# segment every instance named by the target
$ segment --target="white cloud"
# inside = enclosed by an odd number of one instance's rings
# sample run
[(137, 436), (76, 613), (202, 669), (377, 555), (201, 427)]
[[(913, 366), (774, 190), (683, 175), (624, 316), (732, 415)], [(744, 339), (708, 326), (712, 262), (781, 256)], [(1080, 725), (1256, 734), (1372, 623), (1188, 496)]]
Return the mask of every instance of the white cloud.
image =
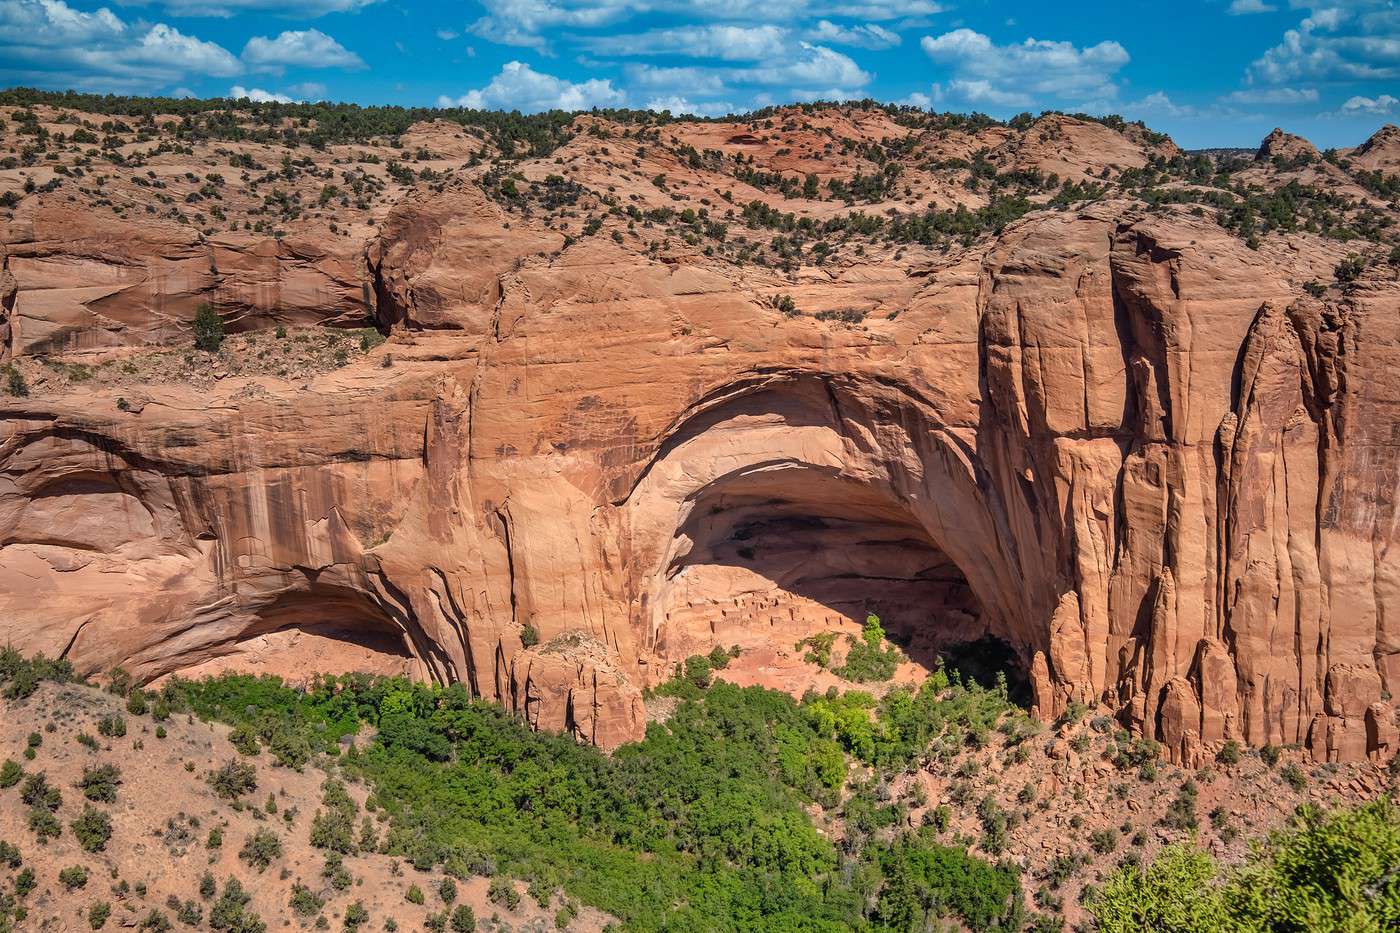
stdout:
[(712, 117), (725, 115), (734, 112), (734, 105), (728, 102), (693, 102), (681, 96), (670, 96), (653, 98), (646, 103), (645, 109), (658, 112), (668, 110), (674, 115), (691, 115)]
[[(547, 30), (592, 29), (627, 20), (638, 14), (667, 14), (701, 20), (720, 20), (727, 23), (798, 24), (826, 16), (869, 22), (900, 20), (905, 25), (922, 21), (945, 10), (936, 0), (758, 0), (480, 0), (487, 13), (469, 28), (474, 34), (498, 43), (535, 48), (547, 54), (550, 49), (542, 34)], [(877, 33), (866, 33), (863, 41), (872, 42)], [(217, 0), (180, 0), (180, 2), (213, 2)], [(818, 41), (838, 41), (817, 35)], [(350, 2), (346, 0), (320, 0), (320, 2)], [(262, 0), (242, 0), (242, 2), (266, 2)]]
[(1374, 98), (1369, 98), (1361, 96), (1353, 96), (1343, 103), (1340, 111), (1343, 116), (1387, 116), (1396, 111), (1400, 102), (1400, 98), (1387, 94), (1381, 94)]
[(975, 105), (989, 105), (1001, 107), (1029, 107), (1034, 101), (1030, 95), (1018, 91), (998, 89), (987, 79), (976, 79), (972, 80), (954, 79), (944, 85), (934, 84), (936, 96), (940, 99), (951, 97)]
[(162, 24), (155, 24), (139, 40), (132, 56), (141, 61), (173, 63), (190, 71), (216, 76), (220, 76), (238, 73), (242, 69), (228, 52), (219, 45), (182, 34), (175, 28)]
[(127, 25), (105, 7), (91, 13), (85, 13), (67, 6), (62, 0), (4, 0), (0, 5), (0, 35), (8, 42), (22, 39), (29, 44), (41, 46), (55, 46), (80, 43), (99, 43), (127, 38)]
[(501, 71), (483, 88), (472, 90), (455, 99), (444, 95), (438, 98), (438, 106), (480, 109), (514, 109), (529, 113), (557, 109), (569, 111), (621, 106), (626, 99), (623, 91), (613, 87), (609, 79), (593, 79), (577, 83), (536, 71), (524, 63), (513, 61), (503, 66)]
[(539, 34), (546, 29), (577, 28), (595, 28), (645, 8), (645, 4), (631, 0), (480, 0), (487, 13), (468, 27), (472, 34), (497, 44), (531, 48), (543, 54), (550, 54), (549, 43)]
[(934, 105), (944, 99), (945, 93), (941, 85), (934, 83), (929, 94), (921, 92), (912, 92), (904, 98), (895, 102), (899, 104), (916, 107), (928, 110), (933, 109)]
[(441, 40), (446, 41), (452, 41), (459, 37), (460, 34), (450, 29), (440, 28), (435, 31), (435, 35)]
[(735, 77), (750, 83), (791, 86), (796, 97), (806, 90), (809, 99), (816, 88), (826, 88), (821, 95), (841, 89), (862, 87), (871, 80), (871, 75), (863, 70), (848, 56), (828, 48), (802, 42), (796, 55), (789, 53), (778, 63), (736, 71)]
[(1029, 39), (1019, 44), (995, 45), (988, 36), (961, 27), (937, 37), (925, 36), (920, 45), (932, 61), (950, 68), (954, 76), (947, 84), (947, 92), (974, 104), (984, 103), (1007, 107), (1029, 106), (1033, 101), (1049, 99), (1067, 101), (1112, 100), (1119, 90), (1113, 76), (1130, 60), (1127, 51), (1116, 41), (1106, 41), (1080, 49), (1067, 42)]
[(240, 85), (235, 85), (229, 89), (228, 98), (236, 100), (245, 98), (255, 103), (292, 103), (294, 99), (289, 96), (264, 90), (260, 88), (246, 88)]
[(805, 34), (808, 39), (818, 42), (826, 42), (875, 50), (894, 47), (901, 44), (901, 37), (896, 33), (877, 24), (845, 26), (837, 25), (823, 18)]
[(327, 86), (318, 82), (303, 82), (288, 86), (287, 90), (301, 100), (326, 100)]
[(367, 67), (361, 57), (346, 49), (334, 38), (314, 28), (302, 31), (292, 30), (282, 32), (275, 38), (256, 36), (248, 40), (241, 57), (253, 70), (282, 74), (287, 66), (358, 69)]
[(1192, 105), (1175, 103), (1164, 91), (1158, 91), (1148, 95), (1141, 100), (1125, 104), (1123, 108), (1130, 115), (1145, 114), (1174, 117), (1192, 117), (1201, 115), (1201, 111)]
[(1304, 80), (1329, 82), (1400, 80), (1400, 10), (1384, 0), (1340, 0), (1325, 6), (1314, 7), (1312, 3), (1294, 3), (1310, 7), (1309, 13), (1296, 28), (1285, 31), (1281, 42), (1269, 49), (1248, 67), (1245, 78), (1249, 83), (1284, 84)]
[(1278, 8), (1261, 0), (1232, 0), (1227, 12), (1232, 15), (1243, 15), (1273, 12)]
[(489, 16), (481, 18), (468, 27), (468, 31), (478, 37), (497, 44), (518, 47), (530, 48), (542, 54), (551, 54), (548, 43), (539, 35), (526, 29), (522, 29), (502, 22), (498, 19)]
[(1284, 105), (1316, 103), (1319, 99), (1319, 92), (1314, 88), (1304, 88), (1279, 87), (1275, 88), (1254, 88), (1234, 91), (1221, 99), (1231, 103), (1252, 104), (1273, 104)]
[(783, 55), (788, 47), (786, 30), (776, 26), (743, 27), (730, 25), (695, 25), (653, 30), (645, 33), (602, 36), (588, 40), (584, 46), (596, 54), (626, 56), (671, 55), (732, 61), (762, 60)]
[(43, 78), (84, 88), (136, 91), (171, 86), (191, 75), (226, 77), (240, 74), (244, 67), (232, 54), (217, 44), (189, 36), (164, 23), (132, 25), (125, 22), (105, 7), (90, 13), (77, 10), (61, 0), (0, 0), (0, 59), (10, 74), (33, 80)]
[(841, 102), (857, 99), (863, 95), (859, 88), (828, 87), (823, 89), (794, 89), (788, 93), (788, 97), (791, 101), (804, 102), (822, 101)]
[(177, 16), (208, 16), (226, 18), (249, 12), (265, 12), (284, 17), (299, 19), (314, 18), (330, 13), (355, 11), (379, 2), (381, 0), (296, 0), (290, 3), (283, 0), (160, 0), (161, 5), (170, 13)]
[(813, 2), (808, 10), (809, 15), (819, 15), (836, 16), (856, 19), (886, 21), (897, 19), (909, 19), (932, 16), (944, 12), (947, 8), (932, 0), (853, 0), (843, 3)]
[(719, 93), (725, 91), (725, 83), (720, 73), (714, 69), (698, 67), (658, 67), (642, 64), (633, 64), (626, 67), (629, 86), (651, 89), (663, 89), (682, 97), (686, 95)]

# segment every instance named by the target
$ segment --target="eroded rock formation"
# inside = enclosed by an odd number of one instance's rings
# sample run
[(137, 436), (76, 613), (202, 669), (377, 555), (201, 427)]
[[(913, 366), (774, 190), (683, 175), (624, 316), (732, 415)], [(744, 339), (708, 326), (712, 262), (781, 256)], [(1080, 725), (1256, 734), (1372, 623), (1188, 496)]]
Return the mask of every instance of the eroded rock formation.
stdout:
[[(1034, 213), (995, 236), (947, 249), (885, 248), (793, 274), (725, 263), (692, 248), (651, 253), (600, 235), (572, 241), (460, 182), (400, 202), (357, 260), (291, 244), (234, 255), (159, 234), (100, 247), (9, 229), (10, 353), (24, 355), (75, 321), (101, 315), (101, 334), (165, 328), (156, 293), (182, 309), (205, 294), (271, 322), (307, 312), (338, 323), (368, 311), (392, 337), (362, 364), (248, 394), (248, 379), (222, 379), (207, 395), (155, 384), (124, 410), (101, 388), (0, 401), (0, 619), (16, 647), (65, 655), (86, 672), (122, 664), (144, 679), (192, 668), (283, 630), (359, 630), (395, 644), (418, 676), (463, 682), (546, 726), (612, 747), (645, 729), (641, 692), (688, 655), (755, 637), (792, 640), (873, 611), (911, 638), (947, 643), (991, 634), (1013, 646), (1030, 676), (1039, 713), (1053, 717), (1072, 702), (1104, 701), (1179, 760), (1197, 761), (1222, 740), (1304, 744), (1320, 759), (1391, 755), (1400, 649), (1396, 505), (1400, 436), (1400, 284), (1387, 272), (1314, 298), (1302, 283), (1330, 277), (1345, 250), (1313, 236), (1272, 237), (1256, 250), (1187, 206), (1155, 211), (1122, 199)], [(151, 290), (155, 266), (184, 283)], [(802, 314), (774, 310), (784, 294)]]

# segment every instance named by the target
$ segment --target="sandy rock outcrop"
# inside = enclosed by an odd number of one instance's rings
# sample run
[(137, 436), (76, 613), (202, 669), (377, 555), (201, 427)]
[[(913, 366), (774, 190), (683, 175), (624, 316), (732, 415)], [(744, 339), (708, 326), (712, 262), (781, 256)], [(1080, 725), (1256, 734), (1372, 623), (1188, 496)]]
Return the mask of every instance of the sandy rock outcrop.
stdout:
[(1261, 143), (1255, 155), (1256, 161), (1268, 161), (1278, 159), (1286, 162), (1301, 158), (1311, 161), (1318, 159), (1320, 154), (1314, 145), (1306, 139), (1295, 134), (1288, 133), (1276, 127)]
[(1354, 163), (1368, 170), (1389, 173), (1400, 169), (1400, 128), (1393, 124), (1386, 124), (1360, 146), (1350, 152), (1348, 156)]
[(56, 206), (44, 207), (0, 229), (0, 358), (153, 343), (188, 333), (198, 305), (207, 301), (225, 317), (231, 330), (316, 323), (365, 327), (373, 321), (373, 295), (359, 242), (329, 236), (276, 239), (229, 234), (206, 238), (189, 228), (167, 223), (136, 224), (90, 211)]

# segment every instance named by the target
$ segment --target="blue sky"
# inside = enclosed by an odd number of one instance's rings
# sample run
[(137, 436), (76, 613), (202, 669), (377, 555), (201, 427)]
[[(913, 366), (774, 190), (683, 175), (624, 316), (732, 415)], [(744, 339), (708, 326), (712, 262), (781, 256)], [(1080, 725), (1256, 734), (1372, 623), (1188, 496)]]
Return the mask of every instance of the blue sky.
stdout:
[(284, 0), (0, 0), (0, 84), (145, 94), (239, 95), (417, 105), (448, 104), (531, 111), (556, 107), (626, 106), (714, 114), (803, 99), (865, 97), (999, 116), (1050, 109), (1115, 112), (1168, 132), (1183, 146), (1252, 145), (1277, 124), (1326, 145), (1355, 145), (1383, 123), (1400, 119), (1400, 7), (1395, 0), (1139, 0), (1062, 4), (977, 0), (504, 0)]

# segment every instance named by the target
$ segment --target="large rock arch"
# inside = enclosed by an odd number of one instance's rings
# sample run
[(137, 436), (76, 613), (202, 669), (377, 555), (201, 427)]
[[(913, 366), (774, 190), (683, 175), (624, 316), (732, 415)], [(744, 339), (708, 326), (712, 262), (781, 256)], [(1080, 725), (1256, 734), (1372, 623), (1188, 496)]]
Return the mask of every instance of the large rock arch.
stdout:
[(673, 661), (714, 643), (724, 620), (755, 613), (786, 618), (793, 624), (779, 635), (875, 610), (897, 630), (943, 625), (950, 640), (970, 640), (989, 631), (1018, 647), (1028, 663), (1038, 645), (1024, 620), (1023, 588), (1012, 585), (1014, 574), (1000, 551), (995, 493), (983, 486), (970, 453), (905, 386), (842, 374), (781, 370), (740, 378), (708, 393), (678, 420), (619, 507), (625, 511), (639, 575), (636, 615), (644, 621), (645, 649)]

